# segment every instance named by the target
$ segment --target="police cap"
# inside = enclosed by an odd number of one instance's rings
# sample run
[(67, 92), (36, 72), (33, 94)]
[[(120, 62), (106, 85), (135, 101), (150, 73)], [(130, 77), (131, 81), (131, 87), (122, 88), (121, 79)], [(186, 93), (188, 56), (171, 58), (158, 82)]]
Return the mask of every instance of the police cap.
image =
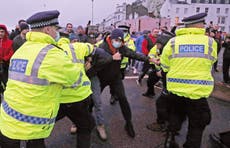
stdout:
[(129, 31), (130, 27), (126, 25), (119, 25), (118, 28), (124, 31)]
[(187, 17), (182, 20), (182, 23), (183, 21), (185, 25), (192, 24), (194, 24), (202, 22), (206, 23), (205, 22), (205, 17), (208, 15), (205, 13), (201, 13)]
[(55, 10), (51, 10), (53, 11), (45, 11), (36, 13), (30, 17), (25, 21), (29, 24), (30, 24), (31, 29), (40, 28), (47, 26), (57, 25), (59, 24), (58, 19), (59, 13), (60, 15), (59, 11)]

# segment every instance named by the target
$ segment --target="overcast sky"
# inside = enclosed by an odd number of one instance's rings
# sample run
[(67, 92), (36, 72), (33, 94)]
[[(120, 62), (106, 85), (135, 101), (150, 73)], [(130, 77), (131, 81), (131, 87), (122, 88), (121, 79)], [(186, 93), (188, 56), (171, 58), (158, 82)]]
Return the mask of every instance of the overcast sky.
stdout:
[[(60, 11), (60, 17), (59, 21), (62, 26), (65, 26), (66, 23), (71, 22), (75, 26), (81, 25), (85, 26), (87, 24), (88, 20), (91, 20), (92, 16), (92, 0), (1, 0), (0, 13), (0, 24), (6, 24), (9, 29), (13, 29), (17, 23), (19, 19), (26, 19), (36, 12), (39, 12), (45, 10), (55, 10), (55, 9)], [(136, 0), (94, 0), (94, 24), (100, 22), (110, 14), (114, 12), (115, 10), (116, 4), (122, 4), (123, 2), (130, 3), (134, 2)]]

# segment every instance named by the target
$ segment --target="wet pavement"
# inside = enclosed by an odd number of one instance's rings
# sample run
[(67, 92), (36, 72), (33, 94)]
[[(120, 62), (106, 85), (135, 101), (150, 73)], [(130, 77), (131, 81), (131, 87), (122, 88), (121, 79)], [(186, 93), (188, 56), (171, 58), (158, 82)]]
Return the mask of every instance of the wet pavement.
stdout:
[[(137, 86), (135, 77), (130, 77), (124, 80), (124, 83), (127, 97), (131, 107), (132, 113), (132, 118), (134, 126), (136, 133), (136, 137), (133, 139), (128, 137), (124, 129), (124, 124), (125, 124), (118, 102), (114, 106), (110, 105), (109, 100), (110, 96), (108, 88), (105, 89), (102, 94), (103, 110), (106, 122), (106, 127), (108, 134), (108, 140), (104, 142), (99, 139), (96, 130), (93, 131), (92, 136), (92, 142), (91, 147), (94, 148), (163, 148), (163, 144), (165, 137), (165, 133), (153, 132), (146, 129), (146, 124), (156, 121), (156, 110), (155, 103), (160, 91), (161, 90), (155, 87), (157, 94), (153, 99), (147, 98), (141, 95), (146, 91), (146, 79), (143, 80), (143, 86)], [(221, 132), (225, 131), (230, 130), (230, 89), (221, 83), (222, 79), (222, 74), (221, 69), (222, 61), (221, 59), (218, 63), (219, 72), (212, 72), (215, 79), (215, 88), (211, 96), (208, 100), (211, 109), (212, 115), (212, 120), (210, 124), (206, 128), (203, 135), (202, 144), (201, 148), (209, 148), (209, 134), (215, 132)], [(70, 132), (71, 122), (66, 118), (65, 118), (56, 124), (54, 129), (50, 137), (46, 139), (47, 148), (74, 148), (76, 144), (76, 135), (71, 135)], [(187, 122), (185, 122), (180, 132), (180, 135), (175, 138), (179, 143), (181, 148), (185, 140), (187, 129)], [(223, 49), (218, 56), (222, 59)], [(128, 75), (132, 75), (130, 72)]]
[[(137, 86), (134, 79), (128, 79), (124, 81), (124, 82), (129, 102), (132, 110), (133, 120), (134, 125), (136, 132), (136, 137), (133, 139), (128, 137), (124, 129), (124, 125), (125, 123), (122, 116), (118, 102), (115, 106), (110, 106), (109, 100), (110, 96), (109, 93), (108, 88), (105, 89), (102, 95), (104, 111), (106, 122), (106, 127), (108, 132), (109, 138), (105, 143), (98, 138), (96, 130), (95, 129), (92, 135), (92, 148), (143, 148), (141, 147), (150, 148), (154, 148), (158, 146), (163, 143), (164, 139), (164, 134), (157, 132), (153, 132), (146, 129), (146, 124), (150, 123), (156, 120), (156, 113), (155, 102), (157, 97), (159, 93), (159, 89), (156, 89), (158, 93), (153, 99), (146, 98), (141, 95), (145, 90), (146, 79), (144, 79), (144, 86)], [(221, 132), (230, 129), (230, 118), (229, 114), (230, 110), (230, 103), (219, 100), (210, 97), (209, 102), (212, 113), (212, 120), (210, 125), (206, 129), (203, 136), (202, 148), (209, 148), (209, 142), (208, 135), (213, 132)], [(75, 147), (75, 143), (76, 135), (70, 135), (69, 128), (70, 130), (71, 122), (66, 118), (56, 124), (52, 134), (46, 141), (48, 148), (71, 148)], [(185, 123), (177, 139), (181, 146), (185, 140), (186, 134), (187, 128), (186, 130), (187, 123)]]

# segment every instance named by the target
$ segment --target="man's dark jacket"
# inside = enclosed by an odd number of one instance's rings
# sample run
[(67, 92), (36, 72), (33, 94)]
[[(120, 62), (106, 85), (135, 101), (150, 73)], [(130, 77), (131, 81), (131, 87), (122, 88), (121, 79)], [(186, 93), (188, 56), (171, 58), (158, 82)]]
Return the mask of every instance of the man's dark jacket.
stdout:
[[(101, 82), (108, 84), (115, 80), (120, 79), (121, 79), (121, 73), (120, 69), (121, 61), (123, 59), (116, 61), (114, 60), (108, 64), (101, 70), (98, 72), (98, 76)], [(123, 46), (118, 49), (118, 50), (122, 57), (128, 57), (133, 59), (137, 59), (138, 60), (147, 62), (149, 59), (149, 57), (136, 53), (129, 48), (125, 46)], [(105, 40), (103, 43), (98, 46), (103, 49), (111, 55), (112, 55), (112, 53), (107, 42)]]

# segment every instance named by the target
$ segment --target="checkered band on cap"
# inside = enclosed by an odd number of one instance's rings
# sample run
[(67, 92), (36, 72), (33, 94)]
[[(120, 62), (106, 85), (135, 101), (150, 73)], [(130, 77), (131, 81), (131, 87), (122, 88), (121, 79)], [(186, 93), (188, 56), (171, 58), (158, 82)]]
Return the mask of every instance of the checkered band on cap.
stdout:
[(30, 24), (31, 29), (39, 28), (52, 25), (56, 25), (60, 23), (58, 23), (58, 18), (55, 18), (50, 20), (39, 22), (38, 22)]
[(202, 19), (193, 20), (185, 22), (184, 23), (185, 25), (198, 23), (201, 22), (205, 22), (205, 19), (204, 18), (200, 18)]

